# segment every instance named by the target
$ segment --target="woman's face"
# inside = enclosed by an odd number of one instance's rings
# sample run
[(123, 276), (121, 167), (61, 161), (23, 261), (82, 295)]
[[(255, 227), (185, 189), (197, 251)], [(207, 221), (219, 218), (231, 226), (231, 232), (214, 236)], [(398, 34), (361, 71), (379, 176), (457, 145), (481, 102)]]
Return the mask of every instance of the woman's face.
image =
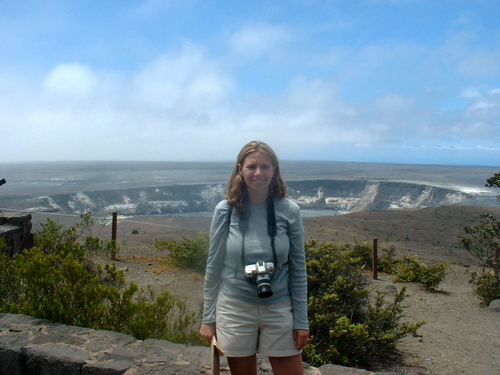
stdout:
[(267, 194), (269, 186), (275, 173), (275, 168), (272, 162), (268, 156), (261, 152), (254, 152), (247, 155), (243, 161), (243, 164), (239, 164), (238, 167), (240, 175), (244, 179), (247, 189), (250, 194), (254, 193), (261, 194)]

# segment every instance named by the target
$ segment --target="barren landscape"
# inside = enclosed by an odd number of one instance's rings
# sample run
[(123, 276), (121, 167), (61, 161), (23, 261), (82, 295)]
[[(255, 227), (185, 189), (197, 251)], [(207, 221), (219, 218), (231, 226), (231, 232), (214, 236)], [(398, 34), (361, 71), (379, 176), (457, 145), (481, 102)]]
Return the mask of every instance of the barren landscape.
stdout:
[[(488, 212), (500, 217), (500, 207), (450, 206), (424, 209), (413, 211), (376, 211), (352, 213), (347, 215), (304, 218), (307, 239), (322, 241), (353, 242), (353, 238), (362, 241), (371, 241), (377, 237), (379, 247), (395, 246), (398, 256), (417, 254), (420, 260), (428, 264), (440, 261), (448, 263), (450, 268), (444, 281), (437, 292), (424, 291), (418, 284), (404, 283), (393, 283), (390, 276), (379, 273), (377, 280), (370, 280), (370, 288), (389, 291), (388, 285), (395, 285), (398, 289), (406, 284), (408, 296), (405, 301), (406, 320), (410, 322), (425, 320), (426, 324), (419, 329), (420, 338), (408, 337), (402, 340), (398, 347), (401, 352), (401, 362), (393, 365), (389, 370), (403, 374), (466, 375), (500, 375), (500, 313), (481, 306), (468, 281), (470, 273), (477, 269), (475, 260), (463, 249), (459, 248), (457, 238), (463, 231), (464, 225), (473, 225), (479, 221), (481, 213)], [(127, 283), (133, 281), (142, 286), (151, 285), (158, 291), (169, 290), (175, 295), (186, 300), (193, 311), (201, 309), (203, 282), (202, 276), (193, 272), (175, 269), (165, 263), (165, 254), (154, 249), (152, 245), (156, 239), (171, 239), (196, 236), (200, 232), (208, 232), (211, 219), (206, 217), (160, 216), (145, 216), (120, 220), (118, 224), (117, 240), (121, 250), (116, 262), (117, 267), (126, 269)], [(35, 224), (47, 220), (41, 215), (35, 215)], [(108, 226), (99, 234), (107, 237)]]

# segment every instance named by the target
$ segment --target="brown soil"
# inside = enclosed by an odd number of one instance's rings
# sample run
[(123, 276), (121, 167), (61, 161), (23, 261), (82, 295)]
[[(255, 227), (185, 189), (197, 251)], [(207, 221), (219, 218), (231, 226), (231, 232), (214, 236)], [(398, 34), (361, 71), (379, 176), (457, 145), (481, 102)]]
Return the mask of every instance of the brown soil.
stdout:
[[(461, 206), (423, 209), (415, 211), (379, 211), (355, 213), (341, 216), (305, 218), (306, 239), (322, 241), (352, 242), (353, 238), (365, 242), (377, 238), (379, 247), (395, 246), (398, 256), (416, 254), (420, 260), (428, 264), (440, 261), (448, 263), (450, 267), (445, 280), (439, 287), (439, 292), (428, 292), (416, 284), (400, 283), (393, 284), (398, 288), (406, 284), (408, 296), (405, 301), (406, 322), (426, 320), (426, 324), (420, 328), (421, 338), (407, 337), (397, 345), (403, 355), (401, 364), (392, 366), (391, 370), (407, 374), (466, 375), (489, 375), (500, 374), (500, 314), (481, 306), (468, 281), (470, 273), (476, 270), (475, 261), (466, 251), (458, 247), (457, 235), (463, 234), (463, 226), (478, 223), (481, 213), (488, 212), (500, 217), (500, 207), (492, 208)], [(178, 239), (182, 236), (193, 237), (200, 232), (208, 232), (210, 221), (208, 217), (145, 217), (123, 220), (118, 223), (118, 245), (122, 248), (116, 265), (127, 269), (126, 276), (128, 282), (133, 281), (141, 286), (152, 285), (158, 291), (168, 289), (175, 295), (186, 299), (192, 310), (201, 311), (203, 278), (194, 272), (178, 270), (166, 265), (164, 254), (153, 248), (154, 239)], [(379, 274), (377, 280), (372, 280), (370, 285), (375, 289), (384, 290), (393, 283), (390, 276)]]

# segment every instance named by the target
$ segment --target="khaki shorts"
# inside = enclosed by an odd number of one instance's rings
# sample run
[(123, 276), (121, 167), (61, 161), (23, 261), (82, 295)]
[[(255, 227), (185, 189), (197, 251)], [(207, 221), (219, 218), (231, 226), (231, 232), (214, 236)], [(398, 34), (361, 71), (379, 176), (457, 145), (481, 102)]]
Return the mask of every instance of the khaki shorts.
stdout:
[(268, 305), (254, 305), (231, 298), (219, 293), (216, 310), (216, 318), (217, 340), (220, 347), (227, 357), (244, 357), (259, 353), (266, 356), (279, 357), (292, 356), (302, 352), (295, 349), (293, 322), (293, 314), (290, 300)]

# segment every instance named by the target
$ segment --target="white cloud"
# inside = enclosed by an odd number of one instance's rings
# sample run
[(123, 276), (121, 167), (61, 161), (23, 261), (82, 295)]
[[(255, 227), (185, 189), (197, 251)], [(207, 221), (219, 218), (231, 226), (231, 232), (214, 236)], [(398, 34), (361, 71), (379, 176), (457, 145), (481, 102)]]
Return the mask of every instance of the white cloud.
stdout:
[(283, 43), (289, 41), (291, 37), (291, 33), (286, 27), (279, 25), (271, 25), (262, 24), (258, 25), (245, 26), (234, 34), (230, 39), (230, 47), (234, 54), (241, 57), (250, 58), (259, 57), (263, 55), (270, 57), (277, 52), (277, 51)]
[(480, 92), (479, 91), (480, 89), (476, 87), (466, 87), (468, 88), (464, 88), (459, 94), (459, 98), (471, 99), (480, 98), (481, 96)]
[(374, 102), (374, 107), (380, 111), (384, 113), (389, 113), (393, 114), (400, 113), (404, 116), (407, 111), (414, 108), (414, 99), (406, 97), (392, 93), (388, 93), (383, 97), (379, 99)]
[(48, 94), (60, 97), (88, 98), (95, 94), (95, 92), (98, 86), (98, 81), (95, 75), (89, 67), (78, 63), (63, 64), (63, 63), (58, 65), (49, 73), (44, 82), (44, 87)]
[(484, 90), (483, 88), (483, 92), (477, 91), (477, 95), (473, 97), (474, 101), (469, 108), (470, 111), (482, 110), (487, 109), (491, 109), (495, 111), (496, 115), (500, 115), (500, 89), (492, 89)]
[(138, 99), (145, 105), (167, 110), (174, 109), (184, 111), (208, 111), (215, 105), (229, 95), (233, 85), (231, 77), (225, 73), (208, 57), (203, 48), (186, 42), (181, 49), (163, 55), (143, 68), (134, 79), (134, 91)]

